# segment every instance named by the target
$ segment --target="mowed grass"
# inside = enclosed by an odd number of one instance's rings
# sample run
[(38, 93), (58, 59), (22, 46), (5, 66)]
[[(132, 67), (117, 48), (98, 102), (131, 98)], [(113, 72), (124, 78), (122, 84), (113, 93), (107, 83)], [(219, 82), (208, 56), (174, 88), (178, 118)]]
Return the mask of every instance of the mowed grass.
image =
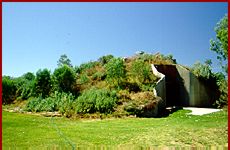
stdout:
[(162, 147), (166, 146), (193, 147), (214, 146), (221, 145), (227, 149), (228, 137), (227, 118), (227, 111), (223, 111), (207, 115), (197, 116), (187, 115), (188, 110), (180, 110), (164, 118), (132, 118), (116, 119), (92, 120), (88, 119), (78, 120), (73, 120), (65, 118), (57, 118), (45, 117), (33, 115), (7, 112), (3, 111), (2, 116), (3, 144), (3, 149), (7, 149), (15, 147), (25, 149), (39, 149), (60, 147), (68, 149), (80, 147), (97, 146), (126, 147), (127, 149), (131, 149), (131, 147), (138, 146)]

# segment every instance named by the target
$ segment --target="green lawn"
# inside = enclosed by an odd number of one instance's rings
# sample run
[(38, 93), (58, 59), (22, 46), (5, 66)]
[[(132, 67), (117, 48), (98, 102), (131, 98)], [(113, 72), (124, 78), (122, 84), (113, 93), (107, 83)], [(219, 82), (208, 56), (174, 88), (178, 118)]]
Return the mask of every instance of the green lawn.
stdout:
[(2, 111), (2, 118), (3, 142), (3, 149), (11, 149), (15, 147), (25, 149), (57, 148), (60, 147), (68, 149), (72, 147), (97, 146), (101, 146), (117, 148), (120, 147), (130, 149), (134, 147), (148, 146), (152, 147), (159, 146), (161, 147), (166, 146), (179, 146), (188, 147), (192, 146), (196, 147), (205, 146), (214, 146), (218, 145), (227, 146), (228, 141), (227, 116), (227, 112), (223, 111), (203, 116), (196, 116), (186, 115), (190, 111), (180, 110), (165, 118), (136, 118), (116, 119), (94, 120), (85, 119), (83, 120), (73, 120), (65, 118), (52, 118), (26, 114), (13, 113)]

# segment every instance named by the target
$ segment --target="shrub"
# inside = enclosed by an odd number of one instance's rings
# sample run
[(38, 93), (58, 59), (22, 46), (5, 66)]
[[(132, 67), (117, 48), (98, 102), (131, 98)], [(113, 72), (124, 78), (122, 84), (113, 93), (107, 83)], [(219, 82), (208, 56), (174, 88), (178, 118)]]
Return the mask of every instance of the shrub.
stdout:
[(99, 62), (93, 61), (89, 61), (89, 62), (81, 64), (80, 67), (77, 68), (78, 73), (82, 73), (84, 70), (93, 68), (94, 67), (99, 64), (97, 63)]
[(133, 78), (139, 83), (143, 83), (148, 81), (151, 80), (151, 76), (155, 76), (151, 73), (151, 69), (150, 64), (146, 64), (143, 60), (136, 60), (132, 63), (130, 72), (132, 77)]
[(218, 108), (222, 108), (223, 106), (227, 106), (228, 104), (228, 84), (226, 78), (225, 80), (225, 75), (222, 73), (216, 73), (215, 76), (217, 79), (217, 83), (219, 90), (220, 94), (219, 99), (217, 99), (214, 105), (218, 107)]
[(173, 58), (173, 55), (169, 54), (171, 55), (164, 55), (159, 53), (155, 54), (145, 54), (147, 53), (140, 55), (138, 57), (139, 59), (149, 63), (150, 64), (176, 64), (176, 59)]
[(161, 108), (159, 110), (156, 109), (162, 106), (160, 106), (163, 100), (159, 97), (155, 97), (152, 92), (140, 92), (138, 93), (134, 93), (130, 94), (131, 101), (129, 101), (126, 105), (125, 103), (124, 110), (127, 112), (131, 115), (135, 115), (139, 117), (154, 117), (158, 115), (157, 112), (157, 111), (160, 111)]
[(35, 85), (35, 91), (37, 95), (41, 95), (44, 98), (48, 96), (49, 96), (52, 86), (51, 83), (51, 78), (50, 71), (48, 69), (44, 69), (42, 70), (38, 70), (37, 74), (36, 72)]
[(112, 55), (106, 55), (101, 57), (97, 60), (103, 65), (104, 65), (108, 63), (113, 57), (114, 59), (114, 56)]
[(62, 93), (56, 91), (53, 96), (54, 100), (55, 100), (55, 104), (60, 113), (63, 114), (68, 117), (72, 115), (74, 112), (74, 107), (75, 97), (70, 93), (66, 93), (62, 92)]
[(131, 115), (140, 115), (141, 114), (141, 110), (138, 105), (138, 104), (134, 102), (130, 102), (126, 104), (124, 108), (124, 110), (128, 112), (130, 116)]
[(41, 101), (44, 99), (40, 96), (39, 97), (30, 99), (26, 105), (25, 110), (28, 111), (37, 112), (41, 111), (40, 108)]
[(31, 73), (27, 73), (22, 76), (14, 79), (15, 84), (17, 88), (16, 93), (17, 100), (20, 99), (26, 100), (27, 99), (32, 96), (35, 96), (35, 78), (33, 74)]
[(151, 73), (151, 68), (150, 64), (146, 63), (142, 60), (136, 60), (132, 62), (130, 70), (130, 76), (132, 81), (137, 84), (142, 91), (147, 91), (152, 90), (155, 85), (155, 83), (157, 79), (157, 77), (153, 75), (152, 71)]
[(105, 66), (106, 70), (106, 75), (107, 75), (106, 77), (108, 82), (113, 85), (119, 88), (121, 87), (122, 83), (125, 79), (126, 78), (126, 74), (125, 65), (122, 59), (120, 58), (115, 58), (111, 59)]
[(112, 92), (109, 91), (104, 89), (99, 89), (93, 88), (91, 89), (86, 91), (80, 96), (78, 98), (76, 102), (76, 112), (79, 113), (96, 113), (94, 112), (108, 113), (112, 112), (117, 100), (116, 93)]
[(29, 72), (28, 72), (24, 74), (23, 77), (24, 78), (27, 80), (31, 81), (35, 79), (35, 77), (33, 73)]
[(11, 78), (7, 76), (3, 76), (2, 81), (2, 103), (4, 104), (8, 104), (13, 102), (13, 101), (16, 97), (16, 88), (17, 90), (15, 82)]
[(76, 76), (72, 68), (66, 65), (64, 65), (56, 69), (55, 70), (53, 74), (54, 78), (55, 86), (56, 90), (58, 90), (60, 92), (66, 92), (64, 93), (72, 92), (73, 87), (75, 83), (76, 77)]
[(74, 106), (73, 104), (75, 100), (75, 97), (70, 93), (62, 93), (55, 91), (54, 94), (50, 95), (52, 96), (50, 97), (45, 98), (45, 99), (40, 96), (36, 98), (34, 98), (28, 101), (27, 105), (25, 110), (29, 111), (38, 112), (47, 111), (49, 112), (58, 111), (62, 114), (68, 117), (72, 115), (74, 112)]
[(21, 87), (22, 89), (21, 96), (18, 98), (25, 100), (27, 100), (29, 97), (34, 96), (34, 91), (35, 81), (34, 80), (30, 81), (27, 80)]
[(207, 79), (209, 79), (212, 75), (210, 64), (207, 63), (203, 64), (199, 62), (196, 62), (193, 66), (191, 70), (195, 75), (196, 76), (200, 78)]
[(96, 112), (95, 106), (96, 102), (96, 94), (92, 93), (90, 92), (92, 91), (88, 91), (86, 92), (85, 92), (80, 96), (77, 98), (76, 105), (76, 112), (79, 113), (92, 113)]
[(90, 80), (86, 74), (81, 74), (79, 78), (79, 83), (82, 84), (88, 83)]
[(107, 75), (103, 72), (97, 72), (93, 74), (92, 77), (93, 80), (100, 80), (98, 81), (103, 80), (104, 80), (106, 76)]
[(142, 84), (140, 87), (141, 91), (153, 91), (153, 89), (156, 85), (156, 82), (154, 82), (150, 83)]
[(95, 106), (96, 110), (100, 112), (101, 113), (108, 113), (112, 112), (114, 107), (116, 104), (117, 99), (116, 94), (115, 92), (110, 92), (106, 90), (98, 90), (97, 93), (96, 104)]
[(27, 104), (25, 108), (26, 111), (37, 112), (43, 112), (41, 111), (51, 112), (55, 111), (55, 100), (53, 98), (49, 97), (45, 99), (43, 99), (40, 95), (39, 97), (30, 99)]

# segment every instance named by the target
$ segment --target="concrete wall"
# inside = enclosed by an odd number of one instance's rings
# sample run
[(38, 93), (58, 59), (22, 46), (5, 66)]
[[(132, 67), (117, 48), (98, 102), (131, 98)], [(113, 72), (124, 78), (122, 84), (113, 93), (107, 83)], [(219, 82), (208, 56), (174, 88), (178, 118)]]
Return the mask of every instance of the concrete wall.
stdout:
[[(187, 69), (185, 67), (178, 65), (151, 65), (154, 66), (153, 71), (155, 75), (159, 74), (159, 71), (160, 73), (162, 78), (157, 84), (155, 89), (158, 96), (164, 96), (161, 98), (165, 100), (167, 106), (183, 106), (204, 107), (212, 107), (212, 105), (217, 98), (217, 91), (215, 87), (213, 85), (212, 81), (206, 81), (198, 79), (198, 78)], [(164, 78), (161, 74), (165, 75)]]
[(156, 86), (153, 90), (154, 95), (157, 96), (161, 97), (163, 101), (162, 105), (165, 106), (166, 106), (166, 90), (165, 79), (165, 75), (157, 71), (157, 70), (153, 64), (151, 64), (151, 67), (154, 75), (159, 78), (159, 79), (156, 84)]

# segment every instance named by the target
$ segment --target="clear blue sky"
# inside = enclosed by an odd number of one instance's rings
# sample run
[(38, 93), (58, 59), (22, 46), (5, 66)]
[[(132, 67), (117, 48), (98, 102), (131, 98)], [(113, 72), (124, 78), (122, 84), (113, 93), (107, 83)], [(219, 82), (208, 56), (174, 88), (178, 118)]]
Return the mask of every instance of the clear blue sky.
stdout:
[(209, 50), (209, 43), (210, 39), (215, 37), (214, 28), (216, 24), (227, 12), (227, 3), (144, 3), (49, 3), (10, 3), (4, 2), (3, 8), (3, 75), (8, 75), (16, 77), (28, 72), (36, 73), (37, 69), (49, 68), (52, 72), (57, 66), (57, 61), (61, 54), (66, 54), (71, 60), (73, 65), (79, 65), (84, 62), (95, 60), (101, 56), (108, 54), (125, 57), (134, 55), (136, 51), (142, 50), (151, 53), (173, 54), (179, 64), (191, 66), (198, 60), (202, 62), (209, 58), (213, 60), (213, 66), (216, 71), (218, 67), (215, 53)]

